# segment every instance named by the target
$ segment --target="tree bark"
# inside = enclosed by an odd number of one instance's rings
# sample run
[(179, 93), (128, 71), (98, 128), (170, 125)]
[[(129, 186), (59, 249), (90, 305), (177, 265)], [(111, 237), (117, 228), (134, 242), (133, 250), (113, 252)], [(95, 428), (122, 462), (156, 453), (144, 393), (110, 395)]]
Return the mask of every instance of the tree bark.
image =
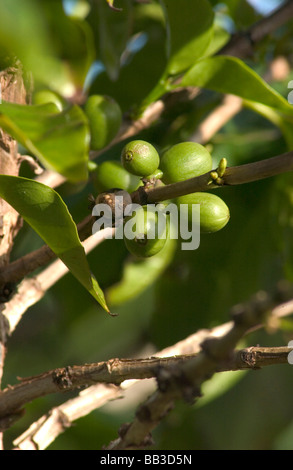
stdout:
[[(8, 265), (13, 244), (13, 240), (21, 224), (18, 213), (9, 205), (4, 200), (0, 198), (0, 273), (4, 267)], [(0, 72), (0, 103), (4, 100), (11, 103), (26, 104), (26, 90), (24, 85), (22, 67), (10, 67)], [(17, 176), (19, 172), (18, 148), (17, 142), (0, 128), (0, 174), (4, 174)], [(5, 354), (5, 348), (8, 331), (7, 330), (7, 322), (2, 313), (5, 308), (5, 303), (1, 303), (10, 292), (10, 286), (5, 286), (0, 293), (0, 388), (3, 373), (3, 369)]]
[[(15, 210), (0, 198), (0, 270), (8, 264), (10, 254), (15, 234), (19, 225), (18, 216)], [(23, 104), (25, 103), (25, 98), (26, 94), (21, 73), (17, 68), (10, 68), (0, 72), (0, 96), (1, 100)], [(19, 171), (18, 153), (17, 142), (0, 128), (0, 174), (14, 175), (18, 175)]]

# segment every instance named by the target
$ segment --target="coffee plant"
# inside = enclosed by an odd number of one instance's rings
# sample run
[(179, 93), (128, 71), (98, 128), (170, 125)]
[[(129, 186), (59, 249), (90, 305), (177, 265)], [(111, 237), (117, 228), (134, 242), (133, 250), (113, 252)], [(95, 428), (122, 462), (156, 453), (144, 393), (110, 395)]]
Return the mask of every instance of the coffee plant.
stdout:
[(292, 69), (293, 0), (266, 2), (246, 0), (221, 1), (211, 0), (1, 0), (0, 5), (0, 390), (0, 428), (2, 449), (106, 450), (115, 458), (114, 450), (186, 451), (224, 449), (292, 449), (292, 398), (293, 370), (291, 366), (293, 295), (293, 106), (289, 98)]

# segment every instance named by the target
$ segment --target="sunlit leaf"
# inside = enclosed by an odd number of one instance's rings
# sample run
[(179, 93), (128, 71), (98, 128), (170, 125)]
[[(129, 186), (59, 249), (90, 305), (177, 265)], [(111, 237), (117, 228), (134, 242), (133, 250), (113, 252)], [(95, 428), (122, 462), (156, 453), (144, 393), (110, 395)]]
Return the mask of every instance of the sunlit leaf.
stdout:
[(241, 60), (237, 58), (228, 56), (216, 56), (199, 60), (184, 76), (181, 82), (181, 86), (196, 86), (224, 93), (234, 94), (247, 100), (254, 101), (279, 110), (283, 112), (292, 114), (293, 110), (293, 106), (288, 103), (287, 100), (266, 83), (256, 72), (249, 67)]
[(218, 27), (214, 27), (214, 33), (210, 43), (206, 50), (204, 54), (204, 57), (208, 57), (213, 55), (215, 54), (227, 43), (231, 36), (230, 35), (225, 29)]
[(31, 152), (47, 167), (60, 173), (71, 181), (75, 182), (86, 180), (88, 175), (89, 132), (87, 119), (79, 106), (74, 105), (65, 110), (61, 113), (57, 112), (56, 106), (52, 104), (29, 106), (3, 102), (0, 105), (0, 126), (8, 133)]
[(105, 310), (109, 312), (103, 293), (95, 278), (91, 273), (84, 250), (79, 239), (76, 226), (65, 204), (57, 192), (45, 185), (35, 181), (26, 178), (6, 175), (0, 175), (0, 196), (8, 202), (39, 235), (51, 249), (63, 262), (71, 272), (99, 303)]

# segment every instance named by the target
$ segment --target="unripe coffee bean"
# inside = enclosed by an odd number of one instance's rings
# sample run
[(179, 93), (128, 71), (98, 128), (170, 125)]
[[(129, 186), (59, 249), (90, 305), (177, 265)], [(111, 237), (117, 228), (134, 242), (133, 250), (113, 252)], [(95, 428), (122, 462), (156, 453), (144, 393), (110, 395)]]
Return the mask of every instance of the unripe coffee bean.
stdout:
[(126, 170), (132, 174), (143, 177), (148, 176), (152, 174), (158, 169), (160, 161), (158, 153), (154, 146), (147, 142), (142, 140), (135, 140), (126, 144), (122, 151), (121, 156), (121, 161), (123, 166)]
[(183, 181), (192, 177), (199, 176), (212, 170), (212, 157), (205, 147), (197, 143), (191, 142), (182, 142), (171, 147), (162, 155), (161, 159), (160, 168), (163, 173), (162, 181), (167, 184)]
[(103, 148), (111, 142), (118, 132), (120, 128), (122, 120), (122, 112), (117, 102), (113, 98), (102, 95), (91, 95), (85, 104), (85, 112), (88, 117), (91, 135), (91, 141), (90, 145), (92, 150), (98, 150)]
[(230, 216), (229, 209), (223, 200), (217, 196), (213, 194), (204, 192), (196, 192), (183, 196), (179, 197), (176, 201), (177, 205), (184, 204), (188, 204), (188, 218), (191, 219), (192, 215), (192, 204), (200, 204), (200, 231), (203, 233), (207, 233), (216, 232), (220, 230), (228, 223)]
[(62, 112), (65, 108), (67, 105), (67, 103), (65, 99), (55, 92), (51, 90), (39, 90), (34, 93), (32, 99), (32, 103), (35, 105), (42, 105), (50, 103), (52, 103), (57, 107), (56, 112)]
[(162, 227), (159, 226), (158, 213), (153, 211), (147, 210), (147, 206), (143, 206), (132, 216), (126, 218), (125, 221), (124, 231), (128, 222), (132, 222), (131, 227), (135, 228), (132, 231), (137, 235), (131, 240), (124, 235), (124, 241), (127, 248), (130, 253), (137, 257), (144, 258), (153, 256), (161, 251), (165, 245), (169, 232), (168, 220), (165, 214), (160, 214), (164, 223)]

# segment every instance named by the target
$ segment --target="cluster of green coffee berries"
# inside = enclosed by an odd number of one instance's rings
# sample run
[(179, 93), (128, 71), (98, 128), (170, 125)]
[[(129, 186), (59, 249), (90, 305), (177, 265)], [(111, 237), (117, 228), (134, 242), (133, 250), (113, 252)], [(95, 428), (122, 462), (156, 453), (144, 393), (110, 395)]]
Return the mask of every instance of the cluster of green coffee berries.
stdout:
[[(192, 142), (184, 142), (173, 146), (160, 156), (154, 146), (143, 140), (134, 140), (125, 145), (121, 154), (121, 162), (115, 161), (108, 161), (101, 163), (98, 167), (96, 175), (96, 183), (98, 191), (106, 191), (116, 187), (129, 192), (135, 191), (139, 186), (158, 177), (160, 184), (172, 184), (212, 171), (212, 159), (210, 153), (202, 145)], [(132, 254), (139, 257), (149, 257), (159, 252), (164, 246), (168, 237), (168, 220), (166, 220), (166, 232), (163, 236), (156, 231), (158, 224), (158, 213), (147, 210), (147, 206), (143, 206), (134, 216), (136, 220), (135, 229), (140, 234), (132, 239), (125, 238), (125, 245)], [(204, 192), (198, 192), (179, 197), (174, 200), (177, 205), (188, 204), (188, 214), (191, 218), (193, 204), (200, 204), (200, 231), (208, 233), (218, 231), (226, 225), (230, 217), (228, 208), (224, 201), (216, 195)], [(148, 235), (151, 233), (156, 233), (156, 237)]]

